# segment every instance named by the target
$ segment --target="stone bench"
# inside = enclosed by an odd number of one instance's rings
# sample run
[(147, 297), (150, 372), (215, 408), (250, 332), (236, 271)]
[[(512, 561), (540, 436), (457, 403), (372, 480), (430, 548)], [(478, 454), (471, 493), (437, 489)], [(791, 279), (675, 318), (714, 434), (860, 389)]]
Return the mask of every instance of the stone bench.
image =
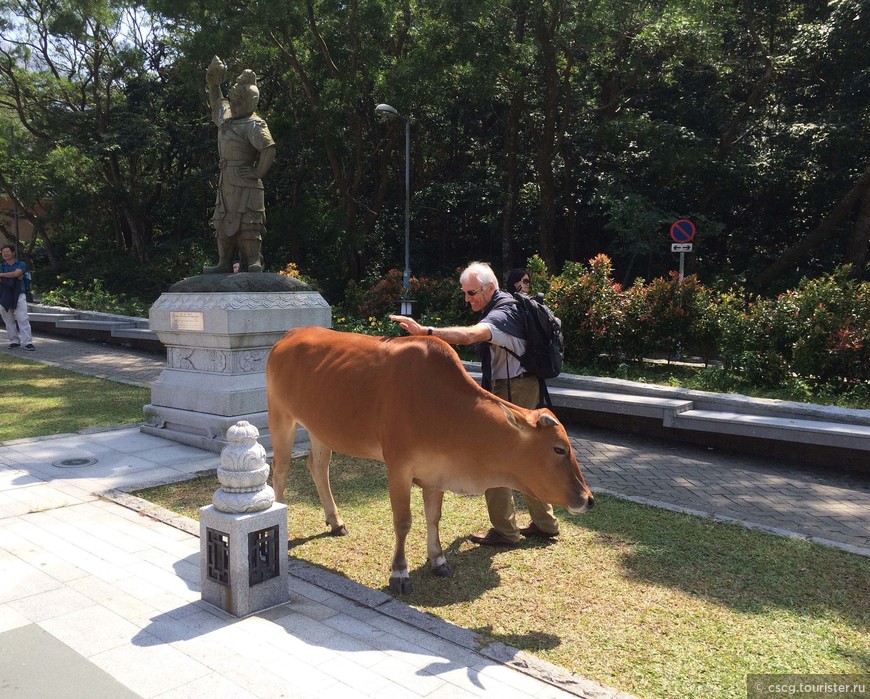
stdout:
[(134, 328), (136, 324), (131, 321), (124, 321), (102, 320), (75, 318), (77, 319), (60, 319), (56, 321), (55, 328), (62, 328), (80, 330), (107, 331), (111, 333), (114, 329), (130, 328)]
[(29, 311), (28, 316), (31, 323), (34, 324), (48, 323), (53, 325), (59, 321), (79, 318), (81, 314), (75, 313), (64, 313), (60, 312), (56, 313), (46, 312), (35, 312)]
[[(815, 464), (848, 467), (870, 472), (870, 410), (850, 410), (833, 407), (690, 390), (604, 378), (564, 375), (547, 383), (555, 412), (566, 422), (581, 423), (713, 447), (788, 458)], [(479, 364), (466, 362), (466, 368), (475, 380), (480, 381)]]
[[(664, 427), (703, 431), (742, 436), (865, 451), (870, 451), (870, 425), (865, 425), (797, 418), (750, 414), (727, 411), (695, 410), (691, 409), (665, 417)], [(870, 453), (867, 458), (870, 463)]]
[(29, 304), (29, 317), (34, 328), (52, 334), (129, 347), (157, 354), (165, 354), (165, 348), (154, 331), (150, 330), (148, 319), (69, 309), (38, 304)]

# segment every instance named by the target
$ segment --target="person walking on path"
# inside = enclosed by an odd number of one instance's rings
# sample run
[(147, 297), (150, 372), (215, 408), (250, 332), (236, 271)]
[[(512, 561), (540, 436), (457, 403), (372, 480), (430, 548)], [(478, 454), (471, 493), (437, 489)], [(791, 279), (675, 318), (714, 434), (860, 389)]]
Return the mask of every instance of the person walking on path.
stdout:
[[(501, 299), (511, 299), (510, 294), (500, 291), (496, 275), (488, 264), (474, 261), (460, 274), (460, 284), (467, 302), (473, 311), (480, 313), (479, 323), (469, 326), (438, 328), (421, 326), (414, 318), (391, 314), (390, 319), (412, 335), (431, 335), (456, 345), (478, 345), (483, 373), (483, 387), (496, 395), (521, 407), (535, 409), (540, 401), (540, 384), (537, 377), (525, 373), (516, 357), (523, 355), (525, 348), (523, 325), (514, 303), (498, 304)], [(509, 547), (518, 546), (521, 536), (550, 539), (559, 535), (559, 526), (551, 505), (543, 503), (528, 495), (524, 496), (532, 522), (522, 529), (517, 526), (513, 491), (507, 487), (496, 487), (484, 491), (492, 527), (487, 531), (474, 534), (469, 539), (480, 545)]]
[(32, 341), (32, 334), (29, 320), (24, 280), (26, 272), (26, 266), (23, 261), (18, 261), (13, 246), (5, 243), (0, 250), (3, 260), (0, 264), (0, 314), (6, 327), (9, 342), (8, 349), (14, 349), (22, 346), (29, 351), (36, 351)]

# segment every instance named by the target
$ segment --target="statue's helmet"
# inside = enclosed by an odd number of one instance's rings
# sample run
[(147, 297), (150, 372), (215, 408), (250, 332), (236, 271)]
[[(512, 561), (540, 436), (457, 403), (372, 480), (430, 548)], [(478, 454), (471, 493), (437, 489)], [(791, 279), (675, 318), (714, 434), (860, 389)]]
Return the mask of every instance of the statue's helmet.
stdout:
[(256, 84), (256, 75), (253, 71), (246, 69), (236, 78), (236, 82), (230, 90), (229, 97), (233, 113), (240, 116), (252, 113), (257, 107), (259, 100), (259, 90)]

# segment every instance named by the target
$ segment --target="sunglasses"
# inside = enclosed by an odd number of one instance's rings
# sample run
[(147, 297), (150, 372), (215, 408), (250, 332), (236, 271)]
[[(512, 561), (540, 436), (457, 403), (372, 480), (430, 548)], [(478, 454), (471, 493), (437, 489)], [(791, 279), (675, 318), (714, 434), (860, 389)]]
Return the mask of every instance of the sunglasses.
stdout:
[(520, 280), (520, 283), (527, 285), (530, 284), (530, 279), (528, 278), (524, 278)]
[(469, 291), (465, 291), (463, 292), (465, 296), (472, 297), (476, 296), (477, 294), (481, 292), (483, 287), (479, 287), (478, 289)]

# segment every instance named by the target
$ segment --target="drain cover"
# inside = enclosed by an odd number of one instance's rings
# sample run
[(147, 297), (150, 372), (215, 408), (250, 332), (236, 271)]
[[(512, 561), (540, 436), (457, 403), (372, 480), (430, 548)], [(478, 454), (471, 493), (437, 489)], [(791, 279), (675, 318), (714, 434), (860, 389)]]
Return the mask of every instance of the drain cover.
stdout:
[(97, 463), (97, 459), (91, 458), (70, 458), (62, 460), (53, 463), (54, 466), (61, 468), (79, 468), (95, 464)]

